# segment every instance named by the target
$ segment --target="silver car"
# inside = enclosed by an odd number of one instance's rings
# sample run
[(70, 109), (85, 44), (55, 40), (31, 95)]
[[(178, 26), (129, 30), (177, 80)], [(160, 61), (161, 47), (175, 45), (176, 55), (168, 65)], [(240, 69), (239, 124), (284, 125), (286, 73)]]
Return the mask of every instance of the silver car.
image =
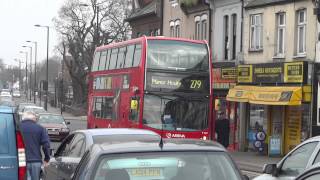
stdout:
[(320, 162), (320, 136), (316, 136), (307, 140), (300, 144), (288, 153), (279, 163), (275, 164), (265, 164), (263, 170), (263, 174), (253, 179), (255, 180), (292, 180), (300, 174), (305, 170), (311, 167), (311, 166)]

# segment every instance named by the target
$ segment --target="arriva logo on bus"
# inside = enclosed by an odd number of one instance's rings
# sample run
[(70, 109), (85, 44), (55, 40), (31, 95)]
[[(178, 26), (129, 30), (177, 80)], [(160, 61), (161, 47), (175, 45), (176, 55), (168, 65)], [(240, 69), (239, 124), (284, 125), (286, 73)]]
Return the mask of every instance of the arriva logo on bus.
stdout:
[(166, 133), (166, 137), (169, 138), (186, 138), (184, 134), (177, 134), (173, 133), (175, 134), (170, 133)]

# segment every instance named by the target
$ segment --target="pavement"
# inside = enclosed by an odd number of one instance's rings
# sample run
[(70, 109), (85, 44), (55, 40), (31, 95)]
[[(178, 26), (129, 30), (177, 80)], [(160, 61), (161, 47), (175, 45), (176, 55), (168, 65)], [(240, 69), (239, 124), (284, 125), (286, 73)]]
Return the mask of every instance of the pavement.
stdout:
[(256, 152), (230, 152), (230, 154), (233, 159), (241, 170), (246, 171), (260, 173), (262, 173), (263, 168), (264, 164), (275, 164), (281, 160), (281, 158), (279, 157), (269, 157), (265, 155), (262, 155)]

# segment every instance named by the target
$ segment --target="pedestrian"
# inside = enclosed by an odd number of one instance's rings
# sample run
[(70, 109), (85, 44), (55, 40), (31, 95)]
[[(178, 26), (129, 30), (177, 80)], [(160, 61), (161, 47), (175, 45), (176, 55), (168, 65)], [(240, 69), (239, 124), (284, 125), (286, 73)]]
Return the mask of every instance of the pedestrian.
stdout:
[[(35, 121), (37, 121), (35, 113), (31, 112), (25, 112), (22, 117), (22, 121), (20, 125), (21, 130), (24, 140), (26, 152), (27, 174), (27, 179), (30, 180), (39, 180), (40, 178), (41, 165), (47, 166), (50, 159), (50, 143), (48, 135), (46, 129), (44, 128)], [(45, 156), (43, 161), (42, 158), (41, 149), (42, 149), (44, 156)]]
[(217, 141), (221, 144), (226, 148), (229, 146), (229, 131), (230, 133), (229, 119), (226, 117), (224, 112), (220, 112), (217, 120), (215, 126), (215, 130), (217, 134)]

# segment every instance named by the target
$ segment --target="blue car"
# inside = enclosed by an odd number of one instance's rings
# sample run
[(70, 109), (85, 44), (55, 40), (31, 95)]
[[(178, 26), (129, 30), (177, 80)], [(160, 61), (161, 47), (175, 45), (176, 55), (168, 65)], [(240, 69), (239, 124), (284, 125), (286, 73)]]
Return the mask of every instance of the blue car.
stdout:
[(25, 148), (21, 132), (19, 130), (18, 124), (17, 117), (12, 107), (4, 106), (0, 106), (0, 179), (7, 180), (24, 180), (26, 176)]

